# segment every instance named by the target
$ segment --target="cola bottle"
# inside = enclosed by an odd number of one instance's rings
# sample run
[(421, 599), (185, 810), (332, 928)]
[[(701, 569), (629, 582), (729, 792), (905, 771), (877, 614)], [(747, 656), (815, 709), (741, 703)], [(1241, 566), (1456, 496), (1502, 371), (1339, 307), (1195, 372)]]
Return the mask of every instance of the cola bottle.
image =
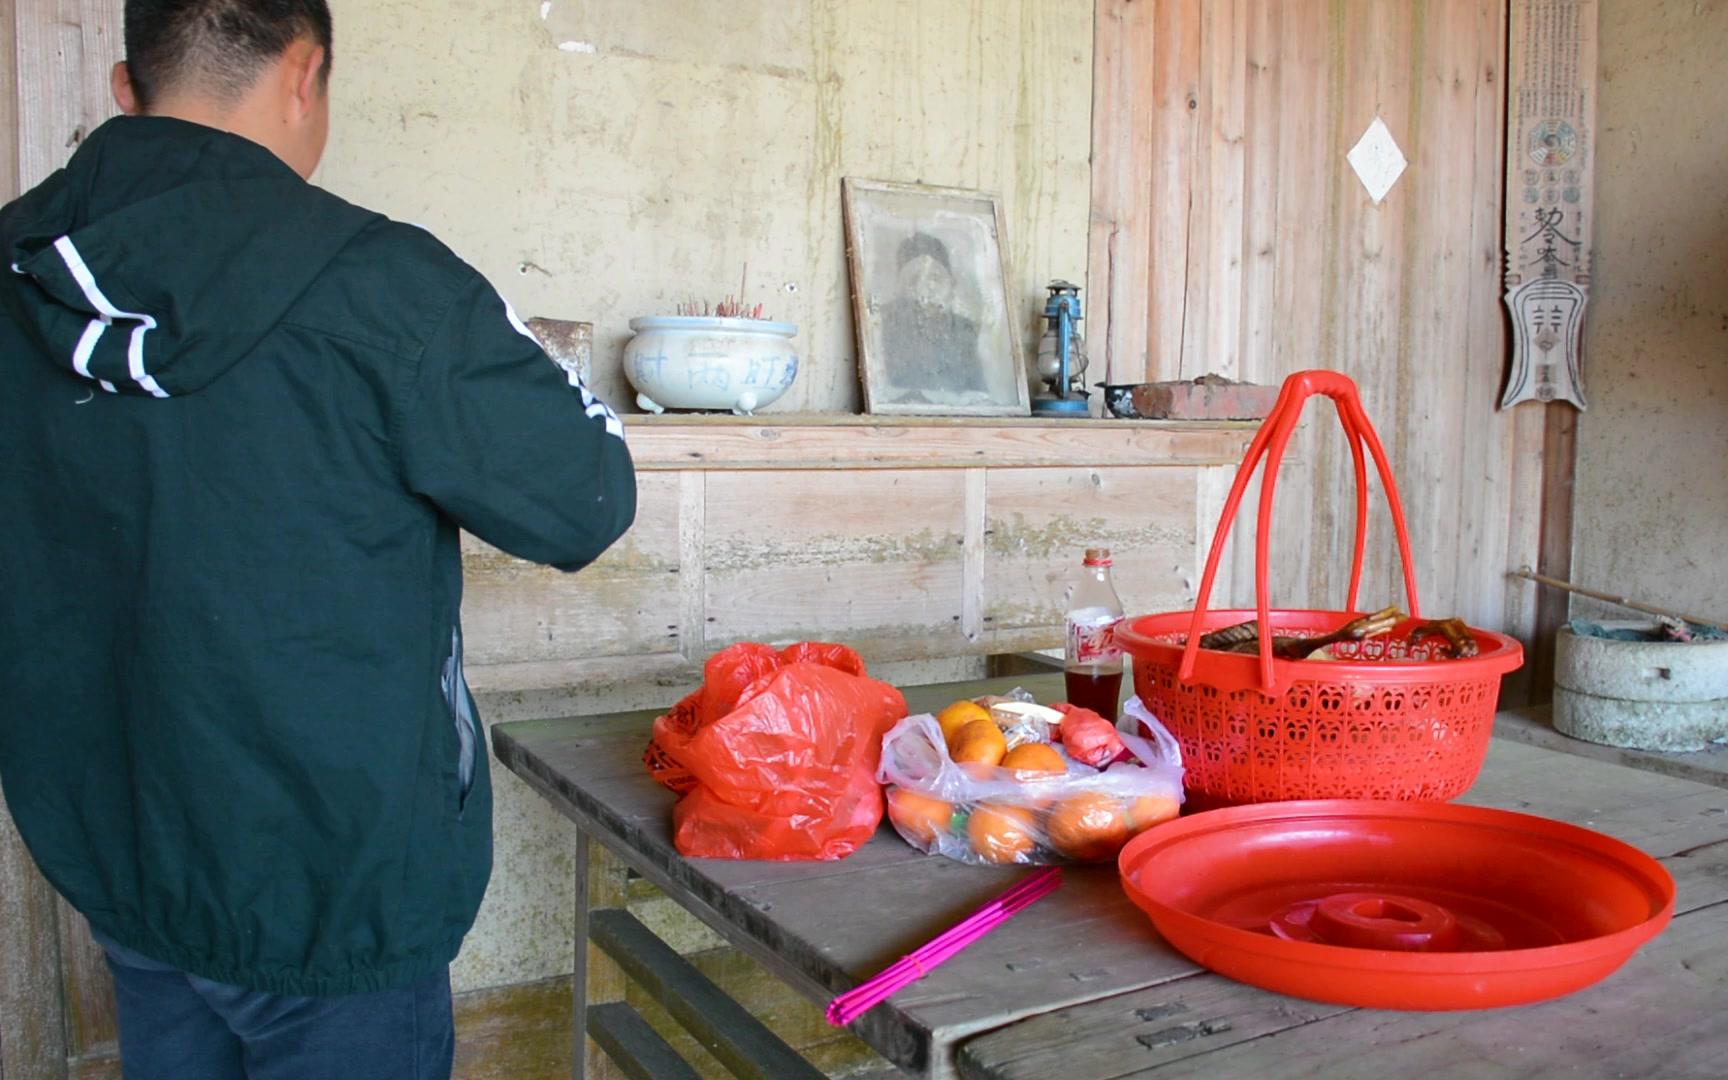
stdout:
[(1067, 699), (1073, 705), (1091, 709), (1113, 722), (1116, 718), (1123, 674), (1122, 650), (1116, 640), (1116, 630), (1125, 613), (1111, 578), (1111, 557), (1108, 549), (1094, 548), (1086, 550), (1081, 578), (1069, 596), (1065, 625), (1065, 675)]

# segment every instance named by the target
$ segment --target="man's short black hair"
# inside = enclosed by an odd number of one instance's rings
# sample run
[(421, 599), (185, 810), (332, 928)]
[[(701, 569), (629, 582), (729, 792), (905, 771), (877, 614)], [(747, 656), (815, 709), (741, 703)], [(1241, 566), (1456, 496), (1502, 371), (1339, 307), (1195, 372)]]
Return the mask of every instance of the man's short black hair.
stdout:
[(324, 73), (327, 77), (333, 46), (333, 26), (327, 0), (126, 0), (124, 30), (127, 66), (140, 109), (148, 110), (162, 94), (177, 86), (190, 86), (229, 102), (237, 101), (254, 83), (263, 67), (277, 58), (298, 38), (308, 35), (326, 50)]

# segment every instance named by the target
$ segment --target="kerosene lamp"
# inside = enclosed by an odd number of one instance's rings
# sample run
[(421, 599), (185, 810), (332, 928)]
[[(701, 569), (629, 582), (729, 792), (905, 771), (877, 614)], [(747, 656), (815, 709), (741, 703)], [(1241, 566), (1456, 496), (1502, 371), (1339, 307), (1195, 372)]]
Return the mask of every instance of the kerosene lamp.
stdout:
[(1055, 417), (1084, 417), (1088, 415), (1088, 392), (1084, 388), (1083, 378), (1087, 365), (1083, 342), (1076, 325), (1083, 318), (1078, 286), (1063, 280), (1055, 280), (1047, 287), (1049, 295), (1044, 313), (1047, 324), (1037, 353), (1037, 374), (1047, 389), (1034, 397), (1031, 407), (1035, 415)]

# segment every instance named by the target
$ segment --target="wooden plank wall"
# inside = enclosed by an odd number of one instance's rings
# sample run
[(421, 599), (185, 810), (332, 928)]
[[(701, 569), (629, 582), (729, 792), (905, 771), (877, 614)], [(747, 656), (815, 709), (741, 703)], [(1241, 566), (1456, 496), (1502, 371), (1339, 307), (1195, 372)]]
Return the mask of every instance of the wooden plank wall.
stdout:
[(542, 691), (565, 686), (584, 699), (570, 711), (593, 711), (595, 699), (625, 708), (632, 686), (644, 704), (664, 704), (668, 687), (688, 684), (711, 653), (735, 641), (837, 640), (853, 645), (874, 662), (988, 655), (1059, 646), (1065, 589), (1086, 546), (1108, 545), (1116, 554), (1116, 580), (1126, 606), (1139, 613), (1190, 605), (1201, 559), (1203, 486), (1224, 464), (1238, 460), (1253, 432), (1248, 424), (1192, 427), (1095, 421), (925, 423), (806, 417), (793, 424), (667, 418), (633, 423), (629, 435), (639, 471), (638, 522), (629, 534), (590, 568), (575, 577), (521, 563), (470, 537), (464, 541), (464, 620), (474, 687), (486, 691)]
[[(64, 1037), (54, 976), (58, 966), (53, 928), (54, 895), (36, 871), (6, 808), (0, 803), (0, 1080), (56, 1076), (55, 1064), (64, 1075)], [(9, 202), (19, 194), (16, 1), (0, 0), (0, 58), (4, 58), (6, 78), (0, 80), (0, 203)]]
[(27, 190), (60, 166), (84, 137), (116, 112), (110, 89), (110, 69), (122, 56), (122, 0), (29, 0), (19, 5), (15, 72), (19, 108), (18, 163), (23, 190)]
[[(70, 1063), (83, 1056), (110, 1054), (117, 1038), (109, 973), (85, 923), (41, 880), (7, 816), (0, 810), (0, 1080), (45, 1080), (67, 1076)], [(109, 88), (109, 70), (121, 55), (121, 0), (6, 0), (0, 7), (0, 53), (6, 64), (0, 92), (0, 202), (35, 185), (60, 166), (89, 132), (115, 112)]]
[[(1534, 561), (1541, 477), (1542, 425), (1494, 410), (1506, 356), (1498, 273), (1506, 10), (1499, 0), (1099, 0), (1091, 268), (1093, 354), (1101, 335), (1118, 382), (1189, 378), (1210, 372), (1273, 385), (1303, 367), (1334, 367), (1353, 376), (1392, 457), (1410, 522), (1425, 610), (1527, 634), (1533, 622), (1532, 593), (1505, 581), (1506, 570)], [(1272, 567), (1275, 605), (1342, 604), (1353, 519), (1353, 477), (1331, 412), (1313, 409), (1280, 481)], [(1344, 157), (1378, 114), (1411, 163), (1383, 203), (1374, 205)], [(1400, 600), (1389, 522), (1381, 505), (1373, 529), (1364, 604)], [(1235, 601), (1252, 603), (1251, 540), (1232, 545)], [(1221, 502), (1230, 469), (1211, 479), (1211, 499)], [(1237, 525), (1237, 535), (1252, 536), (1252, 510)]]

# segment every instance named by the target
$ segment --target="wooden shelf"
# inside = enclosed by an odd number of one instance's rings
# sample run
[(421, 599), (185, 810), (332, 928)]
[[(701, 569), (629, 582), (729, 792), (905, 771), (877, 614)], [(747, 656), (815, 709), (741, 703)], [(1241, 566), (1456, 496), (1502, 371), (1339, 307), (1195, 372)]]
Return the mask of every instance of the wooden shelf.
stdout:
[(1135, 428), (1174, 430), (1255, 430), (1261, 421), (1189, 421), (1122, 419), (1112, 417), (1054, 418), (1036, 416), (1012, 417), (885, 416), (849, 413), (795, 412), (776, 413), (769, 412), (746, 416), (720, 412), (625, 414), (621, 417), (629, 426), (664, 427), (698, 426), (711, 427), (769, 426), (782, 427), (935, 427), (1085, 428), (1108, 429)]
[(856, 647), (874, 663), (1009, 653), (1060, 646), (1063, 580), (1088, 546), (1112, 549), (1124, 602), (1140, 611), (1178, 610), (1190, 603), (1222, 491), (1258, 429), (1253, 423), (1198, 424), (1096, 420), (895, 418), (780, 414), (747, 418), (706, 415), (627, 418), (627, 436), (639, 470), (637, 519), (631, 533), (584, 573), (572, 576), (518, 562), (470, 537), (464, 540), (466, 641), (473, 684), (510, 708), (552, 715), (580, 696), (652, 701), (693, 683), (708, 655), (735, 641), (838, 640)]
[(638, 468), (646, 471), (741, 470), (1235, 465), (1240, 461), (1258, 425), (1254, 423), (1198, 423), (1096, 419), (1054, 420), (1039, 418), (890, 418), (841, 414), (793, 414), (752, 416), (669, 415), (625, 417), (630, 445)]

